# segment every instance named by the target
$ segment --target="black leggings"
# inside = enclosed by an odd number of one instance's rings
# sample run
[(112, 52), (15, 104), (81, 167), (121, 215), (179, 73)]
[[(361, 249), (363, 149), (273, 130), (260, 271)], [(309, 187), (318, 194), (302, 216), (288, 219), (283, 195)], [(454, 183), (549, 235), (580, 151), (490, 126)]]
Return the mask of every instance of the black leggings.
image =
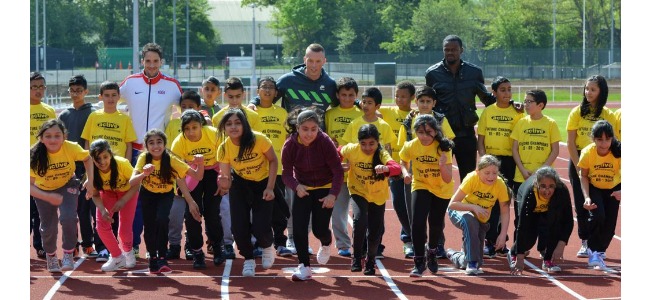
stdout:
[(445, 216), (450, 199), (444, 199), (437, 196), (426, 190), (415, 190), (412, 194), (412, 209), (413, 217), (411, 221), (411, 230), (413, 243), (414, 253), (416, 257), (424, 257), (425, 249), (424, 245), (427, 240), (427, 220), (429, 224), (428, 230), (429, 236), (428, 243), (429, 249), (435, 249), (443, 232), (444, 226)]
[[(216, 182), (218, 173), (213, 169), (204, 171), (203, 179), (199, 181), (195, 189), (190, 192), (193, 199), (196, 203), (202, 216), (205, 221), (206, 233), (210, 241), (217, 242), (223, 240), (223, 229), (221, 223), (220, 210), (221, 196), (215, 194), (217, 190)], [(203, 244), (203, 237), (202, 222), (195, 220), (190, 213), (188, 204), (186, 205), (185, 214), (185, 225), (191, 248), (196, 250), (202, 248)]]
[(293, 235), (299, 262), (304, 264), (304, 266), (310, 266), (308, 248), (309, 221), (311, 216), (312, 222), (312, 231), (315, 237), (320, 240), (321, 244), (328, 247), (332, 241), (332, 234), (329, 225), (333, 208), (323, 208), (323, 202), (318, 201), (328, 195), (330, 190), (329, 188), (308, 190), (309, 195), (305, 197), (298, 197), (297, 193), (295, 198), (292, 207), (293, 229)]
[(368, 246), (368, 260), (374, 260), (379, 246), (384, 229), (384, 222), (385, 204), (379, 205), (369, 202), (363, 197), (359, 195), (353, 194), (351, 196), (353, 201), (352, 205), (353, 213), (353, 240), (354, 258), (361, 258), (363, 255), (364, 242), (367, 238)]
[(589, 217), (588, 221), (589, 227), (589, 233), (588, 246), (592, 251), (605, 252), (609, 245), (614, 235), (618, 217), (618, 213), (620, 206), (620, 202), (610, 195), (615, 191), (620, 191), (621, 187), (621, 183), (612, 189), (601, 189), (589, 184), (589, 193), (592, 203), (598, 205), (596, 209), (589, 211)]
[[(588, 240), (589, 236), (589, 226), (588, 221), (589, 217), (589, 213), (583, 206), (585, 200), (584, 196), (582, 192), (580, 179), (578, 175), (578, 170), (576, 170), (574, 163), (569, 159), (568, 165), (569, 173), (569, 177), (573, 192), (573, 197), (576, 216), (578, 228), (578, 235), (581, 240)], [(581, 150), (578, 150), (578, 156), (580, 156)]]
[(149, 191), (145, 188), (141, 186), (138, 199), (141, 204), (144, 229), (144, 238), (146, 246), (151, 258), (165, 257), (167, 250), (169, 223), (169, 216), (174, 196), (173, 191), (162, 193), (156, 193)]

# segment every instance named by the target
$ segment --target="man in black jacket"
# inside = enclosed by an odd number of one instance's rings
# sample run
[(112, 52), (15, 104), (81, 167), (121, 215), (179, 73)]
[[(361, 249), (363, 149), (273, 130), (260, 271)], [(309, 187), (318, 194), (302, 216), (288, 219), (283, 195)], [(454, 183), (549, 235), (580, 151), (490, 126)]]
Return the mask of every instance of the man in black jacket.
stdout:
[(460, 57), (463, 52), (462, 40), (457, 35), (448, 35), (443, 41), (443, 49), (444, 57), (442, 61), (433, 65), (427, 69), (425, 77), (427, 86), (433, 87), (439, 97), (434, 110), (446, 116), (456, 136), (454, 140), (455, 146), (453, 153), (457, 162), (461, 181), (465, 176), (476, 168), (477, 142), (474, 127), (478, 120), (478, 115), (476, 114), (475, 97), (478, 96), (481, 102), (487, 106), (496, 102), (496, 98), (485, 88), (482, 70), (473, 64), (463, 61)]

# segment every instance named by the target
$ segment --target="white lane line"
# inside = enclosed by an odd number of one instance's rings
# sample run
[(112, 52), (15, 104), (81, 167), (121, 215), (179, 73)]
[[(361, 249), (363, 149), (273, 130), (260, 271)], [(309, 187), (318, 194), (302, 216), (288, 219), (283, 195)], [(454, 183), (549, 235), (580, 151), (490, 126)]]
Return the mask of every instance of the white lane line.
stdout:
[(73, 270), (68, 271), (63, 274), (56, 283), (55, 283), (44, 297), (43, 299), (46, 300), (52, 299), (52, 298), (67, 279), (69, 278), (73, 271), (77, 269), (81, 263), (85, 261), (85, 257), (81, 257), (74, 265)]
[(569, 288), (560, 282), (552, 276), (540, 269), (536, 266), (528, 261), (529, 260), (524, 260), (525, 264), (529, 266), (532, 269), (539, 273), (544, 277), (563, 290), (573, 296), (577, 299), (584, 300), (586, 300), (586, 298), (574, 291)]
[(227, 259), (226, 262), (223, 273), (221, 283), (221, 299), (228, 300), (229, 298), (229, 292), (230, 274), (232, 266), (232, 259)]

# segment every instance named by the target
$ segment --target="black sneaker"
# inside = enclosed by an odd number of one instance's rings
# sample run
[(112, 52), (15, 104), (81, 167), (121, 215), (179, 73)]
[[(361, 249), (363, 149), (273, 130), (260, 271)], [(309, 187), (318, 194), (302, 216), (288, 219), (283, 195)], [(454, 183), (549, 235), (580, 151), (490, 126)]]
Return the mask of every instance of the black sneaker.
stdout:
[(150, 258), (149, 261), (149, 272), (152, 274), (159, 274), (160, 272), (160, 271), (157, 258)]
[(194, 253), (193, 258), (193, 268), (197, 270), (202, 270), (207, 268), (205, 261), (205, 255), (202, 250), (199, 251)]
[(188, 260), (193, 260), (193, 257), (194, 253), (190, 246), (187, 244), (185, 244), (185, 250), (184, 248), (185, 255), (185, 259)]
[[(218, 248), (214, 249), (216, 254), (214, 255), (213, 262), (215, 266), (218, 266), (222, 264), (226, 260), (223, 256), (222, 254), (223, 252), (223, 247), (216, 247)], [(220, 248), (222, 249), (219, 249)]]
[(383, 252), (385, 248), (385, 246), (381, 244), (379, 244), (375, 258), (378, 259), (383, 259), (384, 257)]
[(224, 245), (221, 256), (225, 259), (235, 259), (236, 257), (236, 253), (235, 255), (234, 249), (232, 245)]
[(444, 245), (440, 244), (439, 243), (437, 247), (436, 258), (446, 258), (445, 254), (445, 250)]
[(438, 270), (437, 253), (437, 248), (433, 249), (427, 249), (426, 258), (426, 265), (429, 270), (430, 271), (435, 274)]
[(507, 257), (509, 253), (510, 250), (506, 247), (504, 246), (503, 248), (499, 249), (496, 250), (496, 255), (500, 257)]
[(421, 277), (423, 274), (426, 268), (425, 264), (424, 257), (414, 257), (414, 264), (415, 264), (409, 276), (412, 277)]
[(180, 259), (181, 246), (179, 245), (170, 244), (168, 251), (167, 249), (166, 258), (169, 260)]
[(375, 260), (373, 259), (367, 259), (365, 263), (364, 275), (375, 275)]
[(486, 258), (493, 258), (495, 257), (497, 253), (494, 245), (493, 244), (486, 241), (483, 251), (483, 257)]
[(44, 249), (37, 249), (36, 252), (38, 258), (45, 258), (46, 256), (46, 251), (45, 253)]
[(362, 259), (360, 258), (353, 257), (352, 259), (351, 268), (351, 272), (360, 272), (362, 269)]
[(158, 261), (159, 273), (171, 273), (172, 271), (172, 270), (169, 266), (167, 261), (164, 257), (160, 257), (157, 261)]

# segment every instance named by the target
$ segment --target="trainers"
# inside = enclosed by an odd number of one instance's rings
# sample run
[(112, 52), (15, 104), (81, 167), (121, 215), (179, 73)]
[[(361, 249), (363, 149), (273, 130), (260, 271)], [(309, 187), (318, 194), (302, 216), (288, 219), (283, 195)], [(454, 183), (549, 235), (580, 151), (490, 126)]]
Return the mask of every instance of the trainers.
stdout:
[(284, 246), (280, 246), (276, 249), (276, 253), (278, 256), (285, 257), (291, 256), (293, 255), (292, 251)]
[(148, 250), (145, 255), (145, 258), (148, 259), (151, 257), (150, 253)]
[(221, 256), (225, 259), (235, 259), (236, 257), (233, 246), (231, 245), (224, 245), (221, 254), (222, 252)]
[(509, 251), (511, 251), (506, 247), (504, 245), (504, 247), (500, 249), (496, 249), (496, 255), (500, 257), (505, 257), (509, 255)]
[(162, 257), (157, 259), (158, 263), (159, 273), (167, 274), (172, 272), (172, 270), (169, 266), (167, 260), (164, 258)]
[(263, 269), (267, 269), (271, 268), (274, 262), (275, 256), (274, 250), (273, 246), (270, 246), (266, 248), (263, 248), (262, 253), (262, 267)]
[(375, 263), (374, 259), (367, 259), (365, 263), (364, 275), (369, 275), (367, 276), (374, 275), (375, 275)]
[(255, 248), (254, 248), (253, 252), (253, 256), (256, 258), (261, 258), (263, 254), (263, 249), (261, 247), (257, 247)]
[(345, 248), (343, 249), (343, 248), (338, 250), (338, 255), (341, 256), (347, 257), (351, 257), (351, 253), (349, 249), (350, 248)]
[(288, 238), (286, 244), (286, 248), (290, 250), (294, 256), (295, 254), (296, 256), (297, 252), (295, 246), (295, 244), (293, 238)]
[(73, 252), (67, 253), (68, 252), (64, 252), (61, 262), (61, 271), (66, 271), (75, 269), (74, 268), (74, 256)]
[(426, 258), (426, 265), (430, 272), (435, 274), (438, 270), (437, 253), (437, 248), (433, 249), (427, 249)]
[(383, 252), (385, 248), (385, 246), (381, 244), (379, 244), (375, 258), (378, 259), (383, 259), (384, 257)]
[(421, 277), (423, 274), (426, 268), (425, 266), (424, 257), (414, 257), (414, 264), (415, 264), (409, 276), (412, 277)]
[(193, 256), (193, 269), (198, 270), (202, 270), (207, 268), (205, 261), (205, 255), (202, 250), (198, 250), (200, 251), (195, 252)]
[(444, 246), (445, 245), (440, 244), (439, 243), (437, 247), (436, 258), (445, 258), (446, 256), (446, 252)]
[(304, 281), (312, 279), (312, 275), (311, 268), (310, 266), (306, 266), (305, 267), (303, 263), (300, 263), (296, 269), (294, 271), (292, 275), (292, 281)]
[(478, 262), (474, 261), (469, 261), (471, 262), (468, 262), (466, 267), (465, 272), (467, 275), (477, 275), (479, 272), (478, 266)]
[(104, 250), (101, 250), (96, 258), (96, 262), (107, 262), (109, 258), (109, 253), (107, 249), (102, 249)]
[(599, 252), (599, 253), (603, 260), (606, 259), (606, 253), (604, 252)]
[(181, 247), (180, 245), (170, 244), (166, 254), (166, 258), (169, 260), (181, 259), (180, 258)]
[(403, 244), (403, 249), (405, 257), (406, 258), (412, 258), (414, 255), (414, 251), (412, 242), (407, 242)]
[(156, 258), (150, 258), (149, 261), (149, 272), (152, 274), (159, 274), (160, 272), (158, 262)]
[(125, 258), (125, 267), (127, 268), (131, 268), (135, 267), (136, 263), (136, 258), (134, 249), (132, 248), (131, 250), (127, 252), (123, 252), (123, 254)]
[(37, 249), (36, 252), (38, 258), (45, 258), (46, 256), (46, 252), (42, 249)]
[(185, 258), (187, 260), (193, 260), (193, 251), (189, 245), (189, 244), (186, 243), (185, 248), (184, 246)]
[(106, 263), (104, 263), (101, 267), (101, 271), (106, 272), (110, 272), (115, 271), (126, 266), (126, 259), (123, 253), (121, 255), (117, 257), (113, 257), (111, 256)]
[(352, 258), (351, 268), (351, 272), (360, 272), (362, 269), (362, 259), (360, 258)]
[(594, 251), (589, 250), (589, 256), (588, 265), (597, 269), (607, 269), (605, 262), (604, 262), (602, 257), (600, 254), (600, 252)]
[(47, 268), (50, 273), (61, 273), (62, 271), (59, 262), (58, 258), (54, 255), (47, 255)]
[(320, 264), (327, 264), (328, 260), (329, 262), (330, 254), (330, 246), (321, 245), (321, 246), (317, 254), (317, 262)]
[(508, 265), (511, 270), (514, 270), (516, 263), (516, 256), (514, 255), (508, 254), (507, 257), (508, 261)]
[(577, 257), (581, 257), (585, 258), (590, 257), (589, 251), (588, 244), (587, 240), (582, 240), (581, 246), (579, 250), (576, 255)]
[(86, 257), (96, 257), (98, 256), (98, 252), (95, 250), (93, 246), (88, 246), (90, 247), (84, 247), (84, 249), (83, 251)]
[(224, 263), (226, 259), (224, 257), (222, 254), (223, 253), (223, 249), (219, 249), (221, 250), (218, 250), (218, 254), (215, 254), (213, 258), (213, 264), (216, 266), (218, 266)]
[(549, 273), (561, 272), (561, 268), (553, 263), (551, 260), (545, 260), (547, 261), (543, 261), (542, 268), (545, 271)]
[(254, 259), (248, 259), (244, 261), (242, 275), (245, 277), (253, 277), (255, 274), (255, 270), (256, 264)]
[(483, 250), (483, 257), (486, 258), (494, 258), (496, 255), (496, 250), (493, 244), (486, 242), (484, 247)]
[(136, 258), (140, 258), (139, 253), (139, 246), (137, 245), (135, 245), (131, 248), (133, 249), (134, 257)]
[(210, 241), (206, 241), (207, 247), (207, 253), (210, 254), (214, 254), (214, 244)]

